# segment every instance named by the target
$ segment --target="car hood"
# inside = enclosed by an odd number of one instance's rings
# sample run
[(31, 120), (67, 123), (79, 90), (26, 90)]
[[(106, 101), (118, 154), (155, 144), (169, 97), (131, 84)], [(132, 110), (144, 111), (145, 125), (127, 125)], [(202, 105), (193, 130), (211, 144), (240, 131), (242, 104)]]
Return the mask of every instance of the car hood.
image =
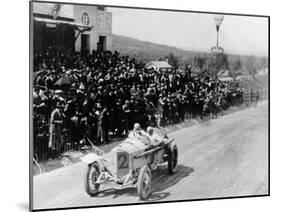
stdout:
[[(142, 140), (143, 139), (137, 138), (127, 138), (126, 140), (119, 145), (115, 147), (112, 151), (124, 151), (128, 153), (133, 153), (138, 152), (143, 150), (144, 151), (147, 147)], [(148, 138), (143, 138), (144, 140)]]
[[(103, 155), (102, 158), (113, 163), (114, 159), (114, 157), (116, 154), (116, 152), (126, 152), (132, 155), (135, 155), (144, 152), (147, 147), (139, 138), (128, 138), (120, 144), (114, 148), (109, 152)], [(146, 139), (145, 137), (144, 139)]]

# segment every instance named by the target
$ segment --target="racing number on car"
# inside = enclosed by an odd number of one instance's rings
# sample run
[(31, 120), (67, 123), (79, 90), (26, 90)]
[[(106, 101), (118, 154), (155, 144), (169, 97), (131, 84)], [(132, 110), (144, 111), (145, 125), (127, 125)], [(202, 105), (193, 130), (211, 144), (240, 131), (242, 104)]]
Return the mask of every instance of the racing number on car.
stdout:
[(127, 155), (123, 154), (120, 154), (118, 157), (118, 162), (119, 166), (118, 167), (119, 169), (123, 169), (128, 168), (128, 163), (129, 161), (127, 159)]

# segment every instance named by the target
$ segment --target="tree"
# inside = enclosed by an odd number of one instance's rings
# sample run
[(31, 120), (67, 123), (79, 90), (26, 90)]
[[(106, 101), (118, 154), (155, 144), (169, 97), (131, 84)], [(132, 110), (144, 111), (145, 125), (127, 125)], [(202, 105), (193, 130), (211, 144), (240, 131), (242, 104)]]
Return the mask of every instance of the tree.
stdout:
[(199, 56), (195, 56), (193, 59), (193, 65), (197, 70), (198, 68), (201, 73), (205, 67), (206, 68), (208, 61), (207, 57), (202, 56), (198, 55)]
[(231, 77), (236, 77), (241, 74), (242, 64), (240, 58), (240, 56), (236, 56), (238, 57), (234, 57), (232, 60), (232, 61), (229, 62), (230, 72), (229, 72)]
[(198, 58), (197, 59), (197, 65), (200, 70), (202, 70), (204, 66), (205, 62), (205, 59), (201, 57), (200, 57)]
[(217, 54), (215, 58), (215, 66), (217, 71), (218, 71), (222, 69), (227, 69), (229, 68), (228, 55), (223, 53), (219, 53), (221, 54)]
[(240, 56), (238, 56), (234, 61), (232, 65), (233, 70), (238, 71), (242, 68), (242, 64), (240, 58)]
[(174, 54), (172, 53), (171, 52), (168, 56), (168, 63), (173, 67), (176, 69), (180, 68), (179, 67), (179, 64), (178, 60)]
[(251, 56), (247, 57), (247, 58), (245, 62), (245, 67), (249, 75), (250, 74), (255, 80), (255, 76), (257, 72), (256, 63), (255, 65), (256, 61), (256, 58), (254, 56)]

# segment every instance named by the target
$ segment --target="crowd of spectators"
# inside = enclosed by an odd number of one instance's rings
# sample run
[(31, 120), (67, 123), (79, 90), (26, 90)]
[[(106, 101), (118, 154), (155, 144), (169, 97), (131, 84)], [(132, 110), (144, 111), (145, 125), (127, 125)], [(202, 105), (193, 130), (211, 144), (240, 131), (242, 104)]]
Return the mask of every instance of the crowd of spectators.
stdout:
[(238, 104), (244, 92), (235, 81), (225, 82), (213, 79), (207, 76), (201, 76), (191, 73), (190, 69), (182, 70), (159, 71), (145, 68), (145, 64), (127, 56), (122, 56), (117, 52), (105, 51), (80, 54), (81, 53), (58, 52), (50, 48), (43, 52), (34, 52), (33, 90), (33, 108), (34, 138), (43, 134), (49, 137), (49, 148), (59, 149), (62, 144), (64, 135), (71, 135), (71, 139), (79, 147), (79, 141), (90, 140), (96, 144), (107, 143), (113, 136), (126, 136), (136, 121), (144, 128), (151, 126), (163, 126), (178, 123), (187, 118), (201, 118), (205, 115), (210, 113), (214, 115), (231, 105)]

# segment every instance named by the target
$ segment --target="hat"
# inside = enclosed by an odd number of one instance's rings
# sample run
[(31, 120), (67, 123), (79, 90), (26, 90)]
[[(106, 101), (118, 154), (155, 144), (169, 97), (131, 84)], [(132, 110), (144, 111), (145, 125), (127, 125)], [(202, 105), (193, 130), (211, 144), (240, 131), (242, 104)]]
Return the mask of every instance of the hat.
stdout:
[(148, 126), (150, 127), (147, 127), (147, 133), (152, 133), (154, 131), (152, 127)]
[(56, 89), (55, 94), (62, 94), (64, 92), (61, 90), (57, 90)]
[(101, 104), (99, 103), (97, 103), (96, 106), (98, 108), (102, 108)]
[(70, 69), (69, 69), (64, 73), (68, 74), (72, 74), (72, 70)]
[(81, 81), (80, 87), (79, 85), (79, 90), (85, 90), (85, 87), (83, 83)]
[(134, 126), (134, 128), (133, 129), (137, 131), (140, 131), (141, 129), (141, 127), (139, 123), (135, 123)]
[(59, 108), (63, 107), (65, 106), (61, 103), (63, 102), (58, 101), (56, 104), (56, 107)]

